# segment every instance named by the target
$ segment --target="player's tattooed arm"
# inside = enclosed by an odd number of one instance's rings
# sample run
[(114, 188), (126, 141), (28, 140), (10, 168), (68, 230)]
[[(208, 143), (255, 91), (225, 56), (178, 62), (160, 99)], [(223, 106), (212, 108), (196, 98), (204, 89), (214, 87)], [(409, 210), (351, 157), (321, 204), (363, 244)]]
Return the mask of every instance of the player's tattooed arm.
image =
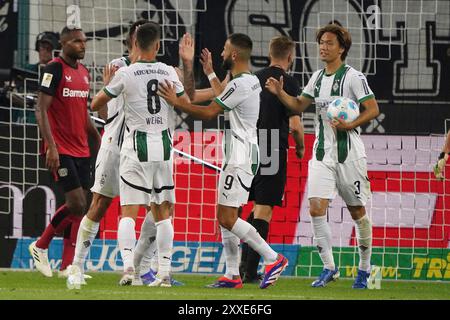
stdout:
[(190, 99), (193, 99), (195, 94), (195, 83), (193, 67), (193, 63), (195, 47), (194, 40), (189, 33), (185, 33), (182, 38), (179, 45), (179, 55), (182, 61), (183, 67), (182, 72), (183, 70), (183, 79), (182, 81), (186, 92)]
[(162, 97), (170, 104), (181, 111), (189, 114), (194, 117), (198, 119), (205, 120), (209, 120), (214, 119), (217, 115), (223, 111), (222, 107), (220, 105), (213, 101), (207, 106), (200, 106), (191, 104), (191, 103), (185, 94), (179, 97), (177, 97), (175, 88), (172, 83), (166, 82), (164, 83), (160, 83), (158, 90), (158, 95)]

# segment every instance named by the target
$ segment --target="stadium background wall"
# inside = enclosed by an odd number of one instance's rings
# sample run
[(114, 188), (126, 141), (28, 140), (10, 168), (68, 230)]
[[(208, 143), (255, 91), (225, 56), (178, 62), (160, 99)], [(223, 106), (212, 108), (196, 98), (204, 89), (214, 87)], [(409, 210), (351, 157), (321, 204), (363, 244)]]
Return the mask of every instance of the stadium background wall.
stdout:
[[(80, 4), (84, 30), (89, 38), (88, 47), (96, 48), (88, 53), (84, 62), (91, 70), (94, 92), (99, 89), (100, 68), (108, 61), (122, 53), (122, 42), (129, 22), (142, 17), (162, 21), (166, 24), (160, 60), (175, 65), (179, 64), (177, 40), (186, 30), (195, 34), (197, 52), (206, 47), (212, 50), (216, 73), (223, 78), (220, 55), (226, 37), (233, 32), (247, 32), (254, 41), (252, 64), (253, 71), (267, 65), (268, 40), (276, 34), (290, 35), (297, 43), (297, 57), (292, 72), (303, 86), (320, 63), (316, 57), (314, 38), (316, 27), (335, 17), (351, 30), (354, 43), (347, 62), (365, 73), (380, 105), (381, 115), (363, 128), (369, 163), (369, 171), (374, 199), (368, 207), (374, 221), (374, 264), (383, 265), (385, 277), (405, 279), (450, 279), (450, 182), (439, 183), (432, 178), (431, 167), (438, 155), (446, 128), (445, 120), (450, 118), (450, 93), (448, 89), (450, 60), (450, 13), (448, 1), (364, 1), (352, 0), (266, 1), (263, 8), (260, 1), (222, 0), (190, 1), (192, 10), (174, 10), (180, 1), (122, 1), (123, 8), (135, 6), (137, 11), (110, 11), (108, 24), (100, 22), (92, 23), (92, 4), (89, 0)], [(19, 121), (5, 121), (2, 117), (0, 126), (0, 267), (29, 268), (29, 259), (26, 244), (40, 234), (54, 211), (63, 201), (62, 195), (49, 178), (38, 156), (37, 126)], [(214, 221), (216, 176), (200, 165), (182, 164), (176, 167), (177, 201), (174, 223), (180, 264), (179, 271), (220, 272), (222, 267), (221, 248)], [(307, 173), (307, 161), (311, 156), (313, 106), (304, 115), (307, 138), (307, 155), (301, 162), (296, 159), (293, 150), (289, 151), (288, 179), (283, 207), (276, 209), (268, 240), (298, 262), (288, 272), (297, 275), (315, 275), (320, 271), (317, 252), (312, 243), (306, 203), (304, 198)], [(30, 0), (20, 2), (16, 11), (18, 1), (4, 1), (0, 6), (0, 16), (7, 16), (9, 28), (0, 28), (0, 37), (10, 37), (5, 32), (13, 32), (18, 25), (18, 44), (1, 51), (2, 61), (15, 56), (14, 64), (19, 67), (36, 58), (32, 45), (38, 32), (50, 30), (59, 31), (65, 23), (65, 1), (41, 2)], [(344, 274), (352, 277), (357, 256), (353, 228), (343, 204), (338, 198), (330, 208), (329, 219), (337, 238), (333, 239), (337, 258)], [(116, 198), (101, 227), (91, 260), (93, 265), (108, 270), (121, 266), (120, 257), (114, 252), (117, 217), (120, 209)], [(197, 62), (195, 67), (197, 87), (206, 87), (208, 82)], [(59, 263), (60, 243), (56, 240), (49, 255), (55, 266)], [(180, 114), (178, 127), (193, 130), (193, 120)], [(378, 6), (381, 18), (373, 27), (373, 12)], [(217, 128), (217, 121), (204, 124), (204, 128)], [(334, 15), (327, 15), (331, 5), (338, 9)], [(32, 20), (35, 10), (39, 10), (39, 20)], [(9, 101), (2, 101), (3, 111), (9, 107)], [(97, 15), (104, 14), (102, 1)], [(140, 10), (140, 6), (156, 9), (152, 11)], [(251, 209), (248, 205), (244, 210), (244, 218)], [(111, 264), (100, 265), (103, 258)], [(115, 1), (108, 1), (114, 7)]]

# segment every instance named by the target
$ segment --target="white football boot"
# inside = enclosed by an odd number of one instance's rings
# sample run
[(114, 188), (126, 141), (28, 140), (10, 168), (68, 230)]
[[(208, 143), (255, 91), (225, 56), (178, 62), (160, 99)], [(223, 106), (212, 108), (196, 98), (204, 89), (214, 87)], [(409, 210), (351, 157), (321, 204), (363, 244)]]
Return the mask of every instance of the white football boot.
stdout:
[(29, 246), (29, 250), (30, 254), (33, 259), (34, 264), (37, 270), (41, 272), (44, 276), (48, 277), (52, 277), (53, 276), (51, 268), (48, 259), (48, 249), (41, 249), (35, 246), (37, 241), (33, 241)]
[(134, 286), (143, 286), (143, 282), (139, 274), (136, 273), (133, 278), (131, 285)]
[(172, 283), (171, 278), (172, 277), (168, 276), (160, 278), (157, 276), (154, 281), (149, 284), (148, 286), (151, 287), (172, 287)]
[[(68, 278), (69, 274), (69, 266), (64, 270), (59, 270), (58, 273), (58, 278)], [(85, 274), (83, 274), (83, 280), (90, 279), (92, 279), (92, 276)], [(84, 280), (82, 284), (85, 285), (86, 283)]]
[(133, 267), (129, 267), (123, 274), (121, 280), (120, 278), (119, 285), (122, 286), (128, 286), (132, 284), (134, 278), (135, 272)]
[(67, 272), (67, 278), (66, 282), (67, 288), (71, 290), (73, 289), (77, 289), (77, 290), (81, 289), (81, 285), (85, 285), (86, 283), (84, 276), (79, 267), (75, 265), (69, 265), (66, 270)]

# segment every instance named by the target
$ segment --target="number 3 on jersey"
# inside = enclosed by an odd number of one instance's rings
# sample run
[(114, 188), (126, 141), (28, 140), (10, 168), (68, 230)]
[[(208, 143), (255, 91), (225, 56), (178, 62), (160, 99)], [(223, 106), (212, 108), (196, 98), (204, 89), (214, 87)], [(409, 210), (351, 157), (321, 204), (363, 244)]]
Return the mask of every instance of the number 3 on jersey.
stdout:
[(152, 114), (158, 114), (161, 109), (160, 97), (157, 95), (158, 85), (158, 80), (156, 79), (151, 79), (147, 84), (147, 94), (148, 92), (147, 99), (148, 111)]

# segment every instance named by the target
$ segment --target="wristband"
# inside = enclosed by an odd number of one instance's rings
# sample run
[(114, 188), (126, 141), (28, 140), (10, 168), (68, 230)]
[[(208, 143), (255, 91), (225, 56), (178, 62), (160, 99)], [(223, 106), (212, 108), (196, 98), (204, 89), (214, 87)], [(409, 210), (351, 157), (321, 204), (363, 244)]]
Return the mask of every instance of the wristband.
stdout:
[(216, 72), (213, 72), (211, 73), (207, 76), (209, 81), (210, 81), (215, 78), (217, 77), (215, 73)]

